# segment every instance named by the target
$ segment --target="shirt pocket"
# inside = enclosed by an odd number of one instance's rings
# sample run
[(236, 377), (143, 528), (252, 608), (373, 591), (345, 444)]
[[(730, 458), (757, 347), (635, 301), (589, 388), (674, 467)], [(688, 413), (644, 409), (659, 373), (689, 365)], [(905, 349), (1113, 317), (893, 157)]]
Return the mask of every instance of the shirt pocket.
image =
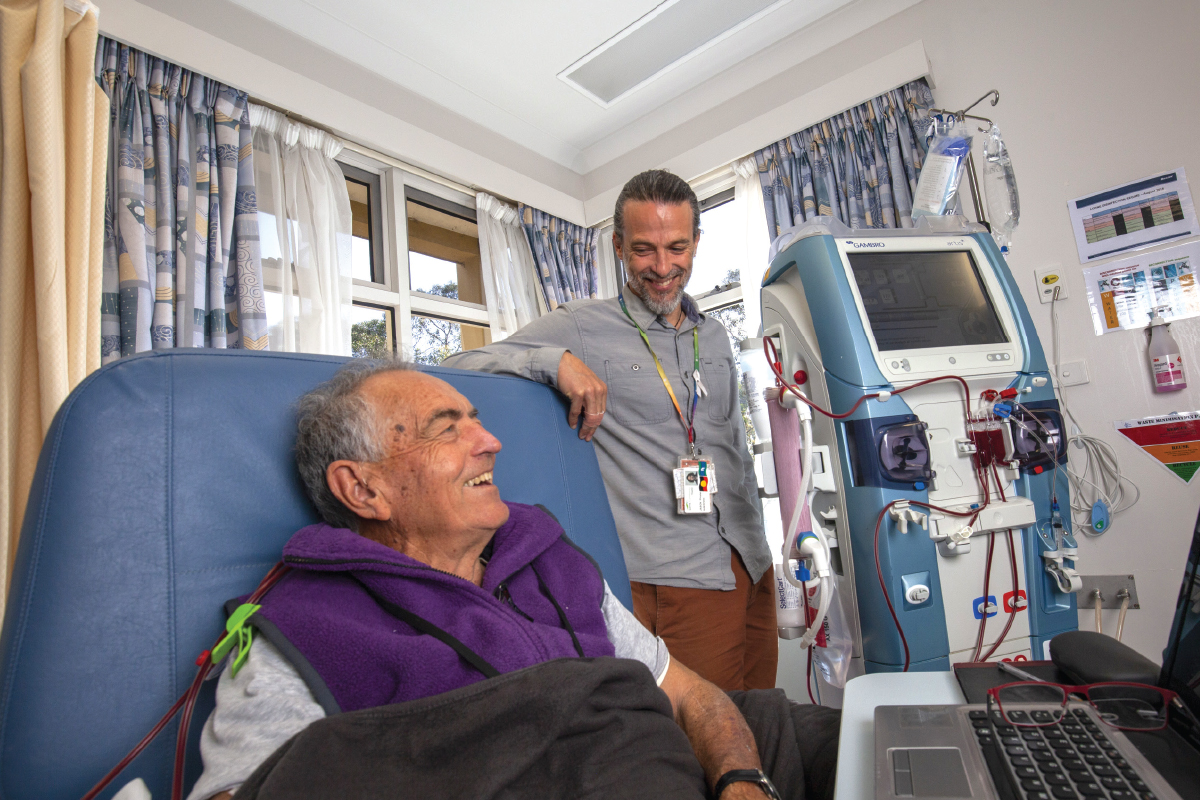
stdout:
[(703, 358), (701, 362), (704, 383), (709, 393), (707, 397), (700, 400), (701, 404), (708, 404), (708, 418), (718, 422), (728, 422), (732, 415), (731, 382), (732, 364), (728, 358)]
[(670, 420), (675, 411), (651, 357), (647, 356), (644, 360), (634, 361), (605, 360), (605, 376), (608, 389), (606, 411), (620, 423), (627, 426), (657, 424)]

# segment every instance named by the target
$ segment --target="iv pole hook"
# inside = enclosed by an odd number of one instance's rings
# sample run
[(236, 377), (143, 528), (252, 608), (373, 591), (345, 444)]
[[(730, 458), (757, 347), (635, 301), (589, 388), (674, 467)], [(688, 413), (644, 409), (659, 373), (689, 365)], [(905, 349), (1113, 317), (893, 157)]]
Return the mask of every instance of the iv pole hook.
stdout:
[(998, 90), (993, 89), (959, 112), (959, 115), (964, 115), (972, 109), (990, 96), (994, 95), (991, 100), (990, 105), (994, 106), (998, 104), (1000, 97)]

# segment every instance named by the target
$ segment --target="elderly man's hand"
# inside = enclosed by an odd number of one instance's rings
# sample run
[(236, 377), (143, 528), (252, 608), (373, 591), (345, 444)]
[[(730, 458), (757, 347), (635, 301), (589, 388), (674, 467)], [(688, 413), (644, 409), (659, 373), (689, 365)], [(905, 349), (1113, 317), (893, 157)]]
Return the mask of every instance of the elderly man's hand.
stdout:
[(606, 406), (607, 386), (584, 362), (569, 352), (565, 352), (560, 361), (557, 378), (557, 389), (568, 398), (571, 404), (568, 416), (568, 424), (574, 429), (578, 421), (580, 438), (590, 442), (596, 430), (601, 424)]

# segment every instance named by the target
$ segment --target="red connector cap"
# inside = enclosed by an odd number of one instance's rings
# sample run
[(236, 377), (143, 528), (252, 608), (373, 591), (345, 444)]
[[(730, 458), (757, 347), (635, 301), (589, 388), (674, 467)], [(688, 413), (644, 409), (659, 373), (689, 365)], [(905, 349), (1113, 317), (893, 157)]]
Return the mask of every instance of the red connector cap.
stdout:
[(197, 666), (201, 667), (205, 665), (209, 659), (212, 651), (205, 650), (198, 656), (195, 662)]
[(797, 370), (793, 376), (794, 382), (798, 385), (803, 385), (807, 383), (808, 379), (806, 371), (802, 370)]
[(1018, 396), (1019, 392), (1016, 388), (1009, 388), (1000, 392), (999, 396), (1003, 399), (1012, 399)]

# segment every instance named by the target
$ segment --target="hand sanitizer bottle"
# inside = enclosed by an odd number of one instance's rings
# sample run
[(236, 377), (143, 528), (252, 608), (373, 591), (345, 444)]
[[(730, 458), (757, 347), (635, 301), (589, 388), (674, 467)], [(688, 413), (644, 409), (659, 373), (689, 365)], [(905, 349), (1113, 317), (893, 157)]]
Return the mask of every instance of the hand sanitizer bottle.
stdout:
[(1167, 321), (1161, 316), (1161, 310), (1157, 308), (1150, 324), (1150, 337), (1148, 353), (1156, 391), (1161, 393), (1181, 390), (1187, 386), (1183, 371), (1180, 349), (1169, 332)]

